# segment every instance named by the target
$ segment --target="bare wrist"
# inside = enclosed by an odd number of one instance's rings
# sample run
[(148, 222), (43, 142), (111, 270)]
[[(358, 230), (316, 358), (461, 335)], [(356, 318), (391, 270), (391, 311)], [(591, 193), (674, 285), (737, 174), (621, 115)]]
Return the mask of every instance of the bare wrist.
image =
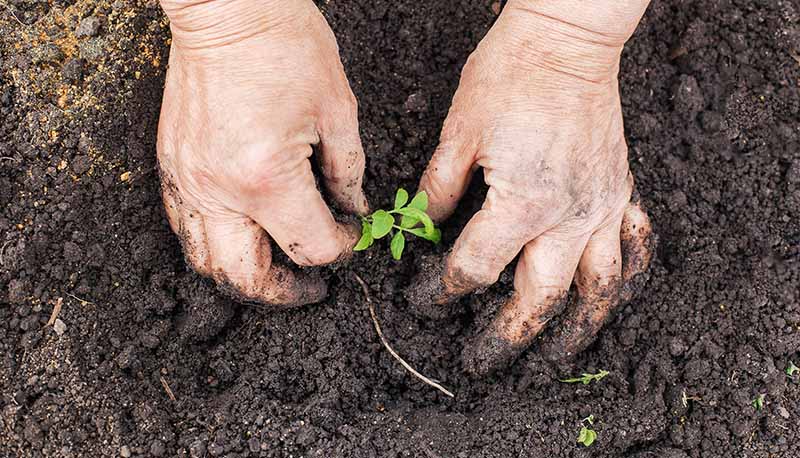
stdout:
[(299, 16), (310, 7), (316, 9), (311, 0), (161, 0), (161, 5), (170, 20), (170, 25), (174, 42), (183, 48), (194, 49), (213, 48), (237, 42), (249, 37), (272, 31), (292, 28), (286, 25), (293, 23), (295, 18)]
[(625, 43), (633, 33), (650, 0), (600, 0), (596, 1), (566, 0), (547, 2), (528, 0), (509, 0), (501, 18), (513, 32), (509, 34), (509, 45), (518, 58), (525, 62), (573, 75), (581, 79), (599, 82), (605, 82), (616, 78), (620, 54)]
[(566, 28), (572, 29), (577, 39), (590, 39), (605, 45), (621, 47), (631, 36), (650, 2), (650, 0), (566, 0), (550, 1), (528, 0), (508, 0), (506, 10), (515, 10), (527, 12), (541, 19), (559, 23)]

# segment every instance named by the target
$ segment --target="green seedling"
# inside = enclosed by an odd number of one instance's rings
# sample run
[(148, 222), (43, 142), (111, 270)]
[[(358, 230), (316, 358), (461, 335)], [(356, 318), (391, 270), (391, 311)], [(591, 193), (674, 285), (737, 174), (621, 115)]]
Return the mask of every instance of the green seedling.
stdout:
[[(577, 442), (582, 444), (586, 447), (592, 446), (597, 437), (597, 433), (590, 428), (594, 421), (594, 415), (589, 416), (581, 421), (581, 429), (577, 438)], [(590, 427), (588, 427), (583, 423), (588, 421)]]
[[(393, 258), (399, 261), (405, 248), (406, 240), (406, 233), (437, 243), (441, 240), (441, 230), (436, 228), (431, 218), (426, 212), (428, 205), (428, 197), (425, 191), (418, 192), (410, 202), (408, 193), (404, 188), (397, 189), (393, 210), (387, 210), (380, 209), (370, 215), (361, 218), (362, 222), (362, 236), (354, 248), (353, 251), (363, 251), (372, 246), (375, 240), (380, 239), (392, 233), (390, 244), (390, 250)], [(397, 219), (399, 215), (399, 225)]]
[(585, 385), (589, 384), (592, 381), (598, 382), (610, 373), (605, 370), (601, 370), (596, 374), (584, 373), (580, 376), (582, 377), (565, 379), (563, 380), (558, 380), (563, 383), (582, 383)]
[(763, 409), (764, 402), (765, 398), (765, 394), (759, 394), (752, 402), (753, 407), (757, 410), (759, 411)]
[(789, 365), (788, 366), (785, 370), (786, 375), (790, 377), (793, 377), (800, 369), (791, 361), (789, 361)]

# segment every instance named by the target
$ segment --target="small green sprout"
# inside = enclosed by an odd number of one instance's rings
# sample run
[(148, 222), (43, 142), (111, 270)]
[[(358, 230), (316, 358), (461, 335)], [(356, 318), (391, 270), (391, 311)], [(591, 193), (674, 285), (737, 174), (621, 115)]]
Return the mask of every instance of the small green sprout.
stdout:
[[(441, 239), (441, 230), (435, 227), (433, 221), (426, 212), (428, 205), (428, 197), (425, 191), (418, 192), (410, 202), (408, 193), (405, 189), (401, 188), (397, 190), (393, 209), (388, 211), (380, 209), (366, 217), (362, 217), (362, 235), (353, 250), (358, 251), (365, 250), (372, 246), (375, 240), (382, 238), (394, 231), (390, 244), (390, 251), (395, 260), (400, 260), (405, 247), (406, 240), (405, 234), (408, 233), (435, 243), (439, 243)], [(396, 216), (400, 215), (400, 221), (397, 225)], [(420, 223), (423, 227), (417, 227)]]
[[(582, 444), (586, 447), (592, 446), (597, 437), (597, 433), (591, 429), (591, 425), (593, 425), (594, 420), (594, 416), (591, 415), (581, 421), (581, 429), (577, 438), (577, 442)], [(590, 427), (586, 427), (583, 422), (589, 422)]]
[(764, 402), (765, 398), (765, 394), (759, 394), (752, 402), (753, 407), (757, 410), (759, 411), (763, 409)]
[(785, 370), (786, 375), (790, 377), (793, 377), (800, 369), (791, 361), (789, 361), (789, 365), (788, 366)]
[(589, 384), (592, 381), (598, 382), (610, 373), (605, 370), (601, 370), (596, 374), (584, 373), (580, 376), (582, 377), (565, 379), (563, 380), (558, 380), (563, 383), (577, 383), (579, 382), (585, 385)]

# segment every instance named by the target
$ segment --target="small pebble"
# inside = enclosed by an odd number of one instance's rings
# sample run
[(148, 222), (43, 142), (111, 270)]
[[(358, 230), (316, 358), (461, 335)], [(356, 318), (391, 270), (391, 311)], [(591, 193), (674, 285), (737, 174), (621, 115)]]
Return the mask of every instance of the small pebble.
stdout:
[(100, 29), (101, 23), (100, 18), (93, 16), (89, 16), (91, 17), (84, 18), (79, 24), (75, 31), (76, 37), (93, 37), (98, 35)]
[(221, 456), (224, 452), (224, 448), (223, 446), (216, 443), (212, 443), (207, 447), (208, 453), (212, 456)]
[(34, 48), (31, 53), (31, 61), (33, 64), (52, 63), (60, 61), (65, 56), (61, 50), (57, 45), (50, 43), (44, 43)]
[(155, 457), (159, 457), (163, 456), (166, 450), (163, 442), (159, 440), (156, 440), (151, 443), (150, 454)]
[(192, 443), (189, 448), (189, 453), (192, 458), (204, 458), (206, 455), (206, 448), (205, 444), (201, 439)]
[(143, 346), (149, 349), (154, 349), (158, 347), (160, 343), (159, 339), (155, 336), (148, 333), (144, 333), (140, 339)]
[(259, 439), (256, 437), (251, 437), (248, 442), (248, 446), (251, 452), (256, 453), (260, 451), (261, 449), (261, 445)]
[(131, 457), (131, 452), (128, 446), (126, 445), (125, 445), (120, 448), (120, 456), (123, 458), (127, 458)]
[(83, 61), (80, 59), (69, 59), (62, 69), (62, 77), (69, 82), (77, 82), (81, 80), (83, 76)]
[(65, 323), (60, 319), (56, 319), (53, 325), (54, 330), (58, 336), (62, 336), (66, 331), (67, 327)]
[(405, 102), (404, 107), (407, 111), (412, 112), (423, 112), (427, 111), (428, 107), (428, 103), (426, 97), (421, 93), (417, 92), (410, 95)]

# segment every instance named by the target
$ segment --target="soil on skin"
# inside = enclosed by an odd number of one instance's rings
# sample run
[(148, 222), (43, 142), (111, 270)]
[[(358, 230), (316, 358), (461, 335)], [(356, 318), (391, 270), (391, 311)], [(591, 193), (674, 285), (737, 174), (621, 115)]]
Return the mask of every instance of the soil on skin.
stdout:
[[(235, 302), (186, 268), (161, 206), (155, 162), (155, 135), (169, 42), (168, 25), (155, 0), (8, 0), (0, 10), (0, 457), (247, 457), (646, 457), (800, 457), (800, 381), (783, 373), (790, 360), (800, 364), (800, 7), (795, 0), (655, 0), (624, 54), (620, 73), (632, 171), (661, 241), (643, 294), (619, 310), (592, 346), (573, 361), (559, 365), (544, 363), (535, 345), (510, 368), (482, 381), (464, 375), (460, 353), (510, 291), (512, 275), (506, 272), (496, 286), (463, 300), (457, 318), (434, 321), (409, 311), (404, 292), (424, 256), (443, 254), (480, 203), (484, 191), (479, 177), (455, 217), (445, 225), (441, 247), (414, 241), (401, 262), (392, 261), (383, 244), (328, 272), (330, 295), (323, 304), (277, 313)], [(398, 186), (413, 189), (434, 147), (464, 61), (495, 19), (498, 3), (481, 1), (340, 0), (319, 2), (337, 35), (348, 76), (360, 102), (362, 134), (368, 156), (366, 190), (374, 206), (388, 204)], [(368, 281), (386, 337), (412, 365), (457, 393), (453, 400), (414, 379), (381, 347), (354, 272)], [(575, 443), (583, 418), (594, 414), (597, 440), (589, 449)], [(559, 384), (558, 379), (603, 369), (611, 373), (598, 384)], [(59, 327), (45, 326), (57, 298), (63, 298)], [(760, 411), (751, 402), (764, 395)]]

